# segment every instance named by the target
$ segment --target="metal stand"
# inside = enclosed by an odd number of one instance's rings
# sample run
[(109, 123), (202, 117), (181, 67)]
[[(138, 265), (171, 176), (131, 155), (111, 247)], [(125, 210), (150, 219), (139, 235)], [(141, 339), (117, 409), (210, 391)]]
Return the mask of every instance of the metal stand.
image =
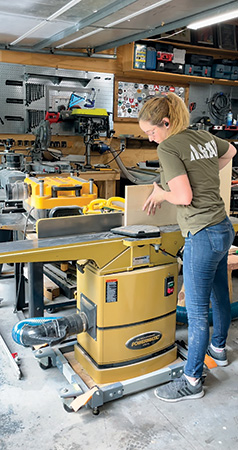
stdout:
[[(24, 263), (16, 263), (14, 266), (15, 286), (16, 298), (14, 309), (14, 312), (24, 311), (25, 309), (29, 308), (28, 317), (43, 317), (45, 308), (49, 313), (53, 312), (59, 308), (67, 307), (76, 305), (76, 300), (74, 299), (69, 300), (68, 297), (65, 301), (63, 300), (56, 302), (48, 303), (46, 306), (44, 303), (44, 289), (43, 280), (44, 272), (43, 263), (40, 262), (28, 263), (28, 291), (27, 289), (29, 299), (26, 302), (26, 292), (25, 279), (23, 271)], [(77, 288), (75, 286), (74, 290)]]
[(26, 302), (26, 298), (25, 279), (23, 271), (24, 263), (16, 263), (14, 266), (15, 282), (15, 286), (16, 298), (14, 312), (22, 311), (29, 306), (29, 317), (40, 317), (44, 315), (43, 287), (43, 263), (36, 262), (38, 263), (28, 263), (28, 278), (29, 290), (28, 294), (29, 298), (29, 303)]
[(28, 263), (28, 273), (29, 295), (29, 317), (40, 317), (44, 315), (43, 287), (43, 263), (38, 262), (36, 263)]
[(91, 397), (89, 394), (88, 400), (85, 404), (92, 408), (94, 415), (99, 414), (99, 407), (106, 403), (143, 390), (148, 389), (167, 382), (179, 377), (183, 374), (184, 361), (180, 361), (153, 372), (137, 377), (119, 382), (100, 386), (96, 386), (97, 389), (88, 386), (82, 379), (73, 369), (63, 354), (73, 351), (74, 345), (78, 341), (74, 341), (54, 348), (48, 347), (35, 351), (34, 355), (39, 361), (41, 368), (46, 369), (52, 366), (57, 367), (71, 385), (62, 389), (60, 393), (60, 397), (63, 401), (63, 405), (67, 412), (73, 412), (71, 405), (73, 399), (77, 398), (88, 392), (92, 392)]
[(23, 264), (21, 263), (15, 263), (14, 266), (15, 287), (15, 291), (16, 297), (14, 310), (15, 312), (20, 311), (22, 311), (28, 306), (25, 300), (25, 282), (23, 272)]

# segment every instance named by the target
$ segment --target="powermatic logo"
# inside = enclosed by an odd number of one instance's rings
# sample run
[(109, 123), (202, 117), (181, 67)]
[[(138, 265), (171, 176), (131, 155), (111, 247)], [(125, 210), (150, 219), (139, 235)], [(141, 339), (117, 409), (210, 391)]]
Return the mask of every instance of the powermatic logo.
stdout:
[(133, 350), (146, 348), (155, 344), (161, 339), (162, 335), (161, 333), (156, 331), (152, 331), (152, 332), (143, 333), (133, 337), (126, 342), (126, 347)]

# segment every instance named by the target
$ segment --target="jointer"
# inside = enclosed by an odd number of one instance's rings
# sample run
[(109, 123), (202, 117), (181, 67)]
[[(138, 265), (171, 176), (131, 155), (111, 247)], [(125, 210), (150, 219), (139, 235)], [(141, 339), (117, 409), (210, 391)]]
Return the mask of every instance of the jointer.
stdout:
[[(17, 323), (13, 331), (13, 338), (20, 344), (27, 346), (48, 343), (49, 347), (36, 351), (35, 355), (43, 363), (50, 360), (53, 364), (65, 367), (62, 361), (66, 362), (58, 347), (69, 336), (78, 335), (74, 347), (74, 358), (98, 387), (99, 393), (93, 392), (90, 397), (91, 388), (86, 387), (85, 382), (79, 382), (79, 387), (70, 391), (70, 401), (80, 401), (81, 394), (89, 393), (88, 404), (94, 409), (105, 402), (129, 393), (150, 387), (182, 373), (183, 362), (173, 369), (169, 366), (175, 362), (177, 357), (177, 348), (175, 342), (178, 267), (176, 254), (183, 245), (183, 240), (178, 226), (153, 227), (152, 231), (146, 227), (122, 227), (122, 213), (94, 216), (78, 216), (61, 218), (39, 219), (36, 227), (37, 235), (36, 239), (12, 242), (1, 244), (0, 263), (31, 263), (72, 260), (77, 260), (77, 314), (65, 317), (27, 319)], [(127, 389), (123, 388), (113, 394), (118, 383), (127, 383)], [(112, 389), (109, 396), (108, 385)], [(45, 234), (50, 237), (40, 237)], [(62, 398), (67, 399), (65, 393)], [(72, 408), (78, 409), (78, 405)]]
[[(122, 220), (121, 212), (106, 215), (77, 217), (42, 219), (37, 222), (37, 239), (1, 244), (0, 263), (32, 263), (69, 260), (77, 260), (77, 313), (66, 317), (43, 318), (27, 319), (16, 324), (13, 331), (13, 338), (17, 343), (27, 346), (48, 343), (47, 347), (34, 351), (42, 367), (58, 366), (71, 385), (60, 393), (65, 409), (76, 411), (87, 403), (96, 415), (100, 406), (107, 402), (121, 397), (168, 381), (182, 374), (184, 362), (177, 359), (177, 349), (175, 340), (177, 291), (177, 255), (184, 242), (178, 226), (155, 227), (152, 231), (142, 225), (138, 228), (121, 226)], [(68, 337), (75, 335), (78, 337), (73, 343), (73, 365), (65, 356), (69, 351)], [(90, 384), (73, 369), (75, 362), (87, 376), (91, 380)]]

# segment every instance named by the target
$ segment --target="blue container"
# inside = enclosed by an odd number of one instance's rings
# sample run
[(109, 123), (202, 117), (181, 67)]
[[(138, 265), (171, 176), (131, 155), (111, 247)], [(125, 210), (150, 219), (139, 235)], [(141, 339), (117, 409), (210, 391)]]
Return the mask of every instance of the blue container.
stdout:
[(233, 122), (233, 115), (231, 110), (230, 110), (227, 115), (227, 124), (226, 122), (227, 126), (231, 126)]
[(185, 74), (195, 76), (207, 77), (211, 77), (211, 67), (209, 66), (202, 66), (204, 65), (199, 66), (191, 64), (185, 64)]
[(157, 62), (157, 52), (155, 48), (151, 47), (147, 47), (146, 54), (146, 69), (149, 70), (156, 70)]
[(212, 67), (212, 77), (216, 78), (225, 79), (231, 79), (232, 67), (227, 65), (221, 64), (214, 64)]
[(238, 66), (233, 66), (232, 69), (231, 76), (231, 80), (238, 80)]

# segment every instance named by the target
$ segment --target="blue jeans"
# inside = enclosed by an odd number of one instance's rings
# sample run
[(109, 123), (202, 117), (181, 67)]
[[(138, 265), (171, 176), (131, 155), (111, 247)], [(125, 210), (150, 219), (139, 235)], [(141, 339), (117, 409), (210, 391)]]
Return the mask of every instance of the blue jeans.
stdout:
[(227, 263), (228, 251), (233, 242), (235, 234), (230, 220), (226, 217), (221, 223), (203, 229), (194, 235), (190, 233), (185, 239), (185, 244), (183, 260), (183, 272), (185, 292), (186, 306), (188, 317), (188, 357), (184, 371), (186, 375), (197, 378), (201, 377), (203, 369), (203, 363), (209, 341), (209, 306), (211, 300), (213, 323), (213, 332), (211, 341), (214, 346), (220, 348), (224, 348), (231, 320), (231, 312), (229, 296), (227, 270)]

